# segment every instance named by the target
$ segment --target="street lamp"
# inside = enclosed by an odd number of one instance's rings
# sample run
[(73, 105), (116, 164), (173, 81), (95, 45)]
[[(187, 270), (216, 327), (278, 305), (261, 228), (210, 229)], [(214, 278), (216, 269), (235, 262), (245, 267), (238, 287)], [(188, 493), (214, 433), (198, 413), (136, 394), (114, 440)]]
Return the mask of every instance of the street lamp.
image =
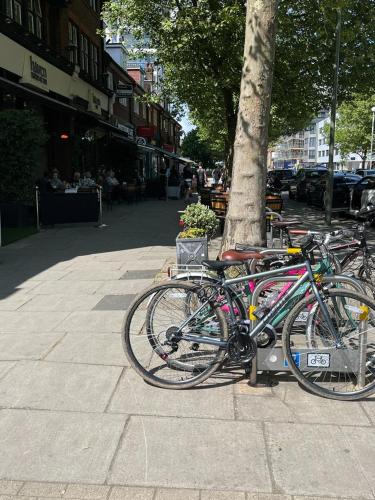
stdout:
[(370, 169), (372, 169), (373, 153), (373, 147), (374, 133), (375, 115), (375, 107), (374, 105), (371, 109), (372, 113), (372, 132), (371, 139), (370, 158)]

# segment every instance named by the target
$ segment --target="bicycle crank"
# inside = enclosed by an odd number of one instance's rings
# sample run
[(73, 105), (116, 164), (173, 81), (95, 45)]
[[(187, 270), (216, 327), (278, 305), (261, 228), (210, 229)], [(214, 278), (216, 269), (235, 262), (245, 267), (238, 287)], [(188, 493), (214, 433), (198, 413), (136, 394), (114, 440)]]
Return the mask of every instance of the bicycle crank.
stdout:
[(237, 362), (244, 364), (248, 363), (255, 358), (257, 350), (257, 346), (255, 342), (247, 335), (234, 335), (229, 339), (227, 348), (228, 354), (231, 360)]

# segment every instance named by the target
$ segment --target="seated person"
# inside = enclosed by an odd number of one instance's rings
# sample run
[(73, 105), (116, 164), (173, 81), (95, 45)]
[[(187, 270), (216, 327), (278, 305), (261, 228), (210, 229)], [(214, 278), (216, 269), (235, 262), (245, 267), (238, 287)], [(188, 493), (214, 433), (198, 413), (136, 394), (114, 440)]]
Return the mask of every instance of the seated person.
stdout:
[(60, 191), (65, 190), (65, 185), (63, 181), (59, 178), (59, 172), (57, 169), (53, 169), (52, 172), (52, 177), (49, 181), (49, 183), (53, 191)]
[(120, 183), (119, 182), (116, 178), (115, 176), (115, 172), (111, 169), (106, 171), (106, 183), (110, 186), (119, 186)]
[(83, 180), (82, 178), (80, 181), (80, 185), (81, 187), (90, 188), (96, 187), (96, 183), (94, 179), (91, 177), (91, 173), (90, 171), (86, 171), (84, 174)]
[(77, 188), (80, 187), (81, 179), (81, 175), (79, 171), (75, 171), (73, 175), (73, 179), (71, 183), (71, 187), (73, 188)]

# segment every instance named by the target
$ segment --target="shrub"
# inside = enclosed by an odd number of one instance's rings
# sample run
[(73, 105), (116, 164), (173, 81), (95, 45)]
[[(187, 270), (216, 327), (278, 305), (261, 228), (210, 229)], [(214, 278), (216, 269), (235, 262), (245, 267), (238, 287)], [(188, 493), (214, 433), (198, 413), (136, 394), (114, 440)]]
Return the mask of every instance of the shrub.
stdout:
[(47, 138), (44, 128), (43, 121), (37, 113), (31, 110), (25, 110), (9, 109), (0, 112), (0, 200), (9, 202), (18, 201), (24, 202), (33, 201), (35, 196), (34, 191), (35, 182), (37, 174), (38, 159), (40, 152), (40, 147), (46, 142)]
[(195, 204), (192, 204), (188, 206), (182, 215), (181, 219), (187, 229), (191, 229), (191, 228), (204, 230), (204, 234), (207, 234), (209, 238), (213, 236), (218, 226), (218, 221), (215, 213), (211, 209), (204, 205), (199, 203)]
[(193, 228), (191, 228), (184, 231), (179, 234), (179, 238), (184, 239), (202, 238), (203, 237), (207, 234), (206, 233), (203, 229)]

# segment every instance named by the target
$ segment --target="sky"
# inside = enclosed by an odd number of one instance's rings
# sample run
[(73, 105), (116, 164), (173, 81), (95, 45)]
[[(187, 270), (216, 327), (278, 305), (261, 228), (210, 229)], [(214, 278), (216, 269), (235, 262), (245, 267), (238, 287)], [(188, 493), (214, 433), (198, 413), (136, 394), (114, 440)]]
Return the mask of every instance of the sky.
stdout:
[(188, 110), (186, 107), (184, 115), (180, 121), (181, 124), (185, 133), (187, 133), (194, 128), (195, 128), (193, 124), (190, 122), (188, 114)]

